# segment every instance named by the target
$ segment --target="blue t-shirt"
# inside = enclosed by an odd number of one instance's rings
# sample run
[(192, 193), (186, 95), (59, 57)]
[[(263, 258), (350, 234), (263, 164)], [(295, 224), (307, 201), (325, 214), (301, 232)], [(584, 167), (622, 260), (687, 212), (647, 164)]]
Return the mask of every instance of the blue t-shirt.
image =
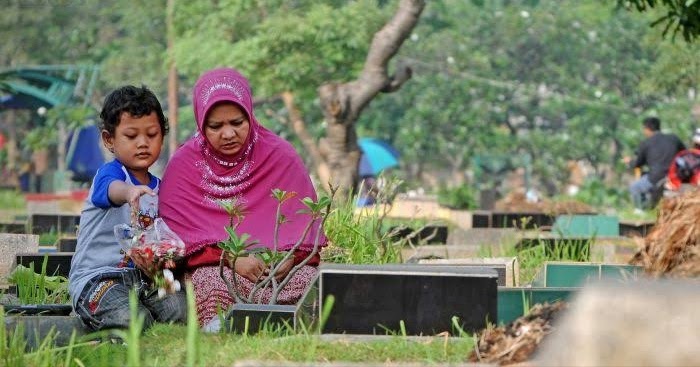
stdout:
[[(99, 168), (93, 182), (81, 214), (76, 250), (71, 263), (71, 269), (69, 277), (69, 291), (74, 307), (86, 283), (92, 278), (102, 273), (124, 271), (124, 267), (118, 267), (124, 258), (114, 233), (114, 226), (121, 224), (129, 224), (131, 220), (131, 208), (129, 204), (117, 206), (109, 200), (108, 193), (109, 185), (116, 180), (135, 185), (145, 184), (157, 194), (160, 183), (160, 179), (149, 173), (150, 181), (146, 183), (141, 183), (129, 173), (122, 163), (115, 159)], [(151, 223), (158, 214), (158, 196), (142, 195), (140, 201), (140, 205), (138, 214), (139, 222), (143, 224)]]

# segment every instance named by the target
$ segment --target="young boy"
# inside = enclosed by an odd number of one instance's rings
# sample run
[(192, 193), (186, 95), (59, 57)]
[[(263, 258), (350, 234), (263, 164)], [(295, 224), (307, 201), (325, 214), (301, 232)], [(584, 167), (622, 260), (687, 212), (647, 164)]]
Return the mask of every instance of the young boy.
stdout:
[(145, 87), (124, 86), (110, 93), (106, 98), (100, 115), (103, 143), (115, 156), (114, 160), (101, 166), (94, 179), (81, 216), (76, 252), (72, 260), (69, 282), (69, 292), (76, 312), (87, 326), (95, 330), (118, 328), (128, 328), (130, 319), (129, 292), (135, 288), (138, 295), (140, 313), (146, 316), (144, 327), (150, 326), (154, 321), (167, 322), (184, 322), (186, 318), (186, 302), (182, 290), (159, 299), (156, 291), (151, 289), (144, 274), (136, 268), (124, 266), (123, 254), (114, 234), (115, 225), (131, 222), (133, 208), (138, 211), (139, 221), (152, 222), (153, 217), (157, 216), (157, 194), (160, 180), (148, 172), (149, 168), (158, 158), (168, 126), (159, 102), (153, 93)]

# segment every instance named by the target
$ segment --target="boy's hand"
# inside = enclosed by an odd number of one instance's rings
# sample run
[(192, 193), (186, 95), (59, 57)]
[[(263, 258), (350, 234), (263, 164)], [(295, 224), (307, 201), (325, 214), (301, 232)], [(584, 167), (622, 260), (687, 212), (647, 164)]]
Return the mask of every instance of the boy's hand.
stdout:
[(235, 265), (234, 271), (238, 274), (249, 280), (254, 283), (255, 283), (263, 277), (265, 272), (267, 269), (265, 263), (259, 259), (252, 256), (247, 256), (245, 257), (240, 257), (236, 260)]
[(147, 194), (153, 196), (157, 195), (147, 186), (143, 185), (139, 185), (137, 186), (131, 186), (127, 189), (126, 196), (126, 200), (132, 208), (138, 209), (139, 205), (139, 200), (142, 195)]

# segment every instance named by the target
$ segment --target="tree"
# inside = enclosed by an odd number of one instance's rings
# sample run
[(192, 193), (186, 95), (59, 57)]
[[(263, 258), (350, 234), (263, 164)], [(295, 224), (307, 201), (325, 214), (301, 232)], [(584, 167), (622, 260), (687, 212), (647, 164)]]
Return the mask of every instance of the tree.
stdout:
[(664, 26), (663, 35), (666, 36), (670, 30), (674, 38), (680, 32), (686, 41), (693, 41), (696, 37), (700, 36), (700, 1), (696, 0), (617, 0), (618, 6), (630, 9), (635, 9), (641, 12), (649, 11), (656, 8), (661, 10), (664, 14), (653, 22), (651, 26)]
[(389, 75), (388, 64), (414, 28), (425, 5), (423, 0), (402, 0), (395, 15), (380, 31), (375, 34), (366, 59), (364, 67), (357, 80), (344, 83), (326, 83), (319, 88), (319, 95), (327, 128), (327, 136), (321, 147), (321, 154), (329, 168), (332, 185), (346, 189), (353, 188), (357, 180), (357, 168), (360, 156), (355, 128), (355, 124), (361, 112), (380, 92), (389, 93), (396, 91), (411, 77), (412, 70), (405, 65), (398, 68), (394, 75)]
[[(203, 2), (179, 4), (176, 13), (176, 25), (179, 34), (176, 49), (178, 68), (193, 79), (204, 70), (223, 65), (239, 68), (250, 79), (257, 99), (280, 97), (286, 108), (288, 125), (296, 132), (323, 183), (327, 183), (330, 177), (347, 189), (351, 188), (356, 174), (359, 153), (356, 143), (355, 122), (361, 111), (378, 93), (397, 89), (410, 74), (406, 68), (400, 68), (393, 78), (389, 76), (388, 63), (415, 24), (424, 6), (424, 1), (412, 0), (400, 0), (397, 12), (381, 31), (375, 34), (392, 14), (392, 7), (371, 0), (318, 2), (314, 1), (278, 1), (264, 2), (234, 1), (218, 3)], [(316, 138), (310, 128), (321, 120), (326, 125), (326, 142), (316, 143)], [(346, 83), (340, 82), (352, 79), (356, 75), (360, 76), (358, 80)]]

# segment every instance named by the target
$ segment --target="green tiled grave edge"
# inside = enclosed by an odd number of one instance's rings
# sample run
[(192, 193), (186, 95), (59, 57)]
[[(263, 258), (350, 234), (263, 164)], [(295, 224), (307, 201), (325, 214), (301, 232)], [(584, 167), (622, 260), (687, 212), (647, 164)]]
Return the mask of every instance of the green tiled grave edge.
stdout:
[(552, 229), (552, 233), (558, 233), (565, 237), (615, 237), (620, 235), (619, 226), (619, 219), (613, 216), (593, 215), (562, 215), (557, 217)]
[(497, 304), (498, 324), (507, 324), (522, 316), (524, 311), (524, 303), (531, 307), (536, 304), (547, 302), (552, 303), (561, 300), (568, 300), (579, 288), (566, 287), (558, 288), (541, 288), (519, 287), (499, 287), (498, 292)]
[(603, 279), (624, 280), (635, 279), (642, 272), (641, 267), (630, 265), (576, 262), (546, 262), (535, 278), (532, 285), (536, 287), (580, 287), (589, 282)]

